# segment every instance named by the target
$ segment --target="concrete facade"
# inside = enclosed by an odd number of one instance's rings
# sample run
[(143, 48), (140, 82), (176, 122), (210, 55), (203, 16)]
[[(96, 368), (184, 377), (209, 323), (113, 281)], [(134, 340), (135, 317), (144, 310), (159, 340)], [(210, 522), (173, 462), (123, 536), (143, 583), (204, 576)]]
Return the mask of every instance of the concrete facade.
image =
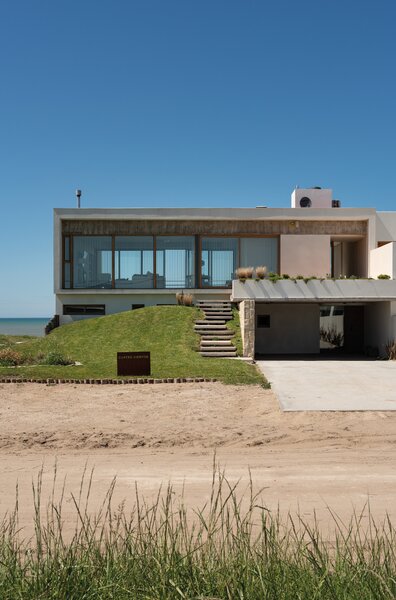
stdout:
[[(318, 304), (294, 304), (292, 308), (286, 304), (270, 304), (256, 303), (256, 332), (255, 353), (260, 354), (318, 354), (320, 350), (319, 325), (320, 310)], [(269, 316), (269, 327), (259, 327), (259, 319), (261, 315)]]
[(392, 279), (396, 278), (396, 242), (387, 242), (387, 243), (373, 250), (370, 254), (370, 272), (372, 277), (377, 277), (382, 274), (388, 275)]
[(301, 275), (308, 277), (312, 275), (319, 277), (324, 277), (331, 273), (331, 256), (330, 235), (280, 235), (280, 261), (281, 267), (280, 272), (288, 274), (292, 276)]

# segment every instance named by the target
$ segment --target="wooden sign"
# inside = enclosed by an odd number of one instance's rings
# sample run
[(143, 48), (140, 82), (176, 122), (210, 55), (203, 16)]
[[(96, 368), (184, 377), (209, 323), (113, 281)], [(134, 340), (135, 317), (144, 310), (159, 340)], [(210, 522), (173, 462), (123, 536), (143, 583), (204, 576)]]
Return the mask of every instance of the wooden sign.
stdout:
[(134, 376), (147, 375), (151, 375), (150, 356), (150, 352), (117, 352), (117, 375), (121, 376), (130, 375)]

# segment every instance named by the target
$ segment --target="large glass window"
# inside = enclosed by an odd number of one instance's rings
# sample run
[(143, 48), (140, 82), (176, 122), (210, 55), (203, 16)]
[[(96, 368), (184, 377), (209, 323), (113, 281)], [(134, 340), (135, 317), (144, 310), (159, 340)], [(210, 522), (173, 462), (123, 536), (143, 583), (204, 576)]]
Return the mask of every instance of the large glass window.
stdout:
[(156, 269), (157, 273), (156, 280), (156, 288), (191, 288), (195, 287), (195, 238), (192, 236), (173, 236), (169, 237), (159, 236), (156, 239)]
[(112, 240), (111, 236), (77, 236), (73, 238), (73, 262), (74, 288), (112, 288)]
[(269, 272), (278, 272), (278, 238), (241, 238), (241, 246), (240, 267), (249, 267), (266, 266)]
[(64, 261), (63, 282), (63, 286), (66, 290), (71, 288), (71, 263), (70, 240), (70, 236), (64, 236)]
[(149, 236), (115, 236), (115, 288), (154, 288), (154, 282), (153, 238)]
[(230, 287), (234, 274), (238, 264), (238, 238), (202, 238), (202, 257), (201, 278), (203, 287)]

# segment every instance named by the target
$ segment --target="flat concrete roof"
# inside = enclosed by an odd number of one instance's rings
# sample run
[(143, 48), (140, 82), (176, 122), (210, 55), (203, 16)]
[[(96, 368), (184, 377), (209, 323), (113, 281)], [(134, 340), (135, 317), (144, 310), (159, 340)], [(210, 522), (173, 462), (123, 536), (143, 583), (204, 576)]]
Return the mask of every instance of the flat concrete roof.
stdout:
[(231, 300), (237, 302), (249, 299), (266, 303), (281, 303), (285, 302), (296, 303), (338, 303), (361, 302), (389, 301), (396, 300), (396, 280), (388, 280), (342, 279), (338, 280), (326, 279), (315, 279), (307, 281), (301, 280), (281, 280), (274, 282), (267, 280), (249, 280), (242, 282), (236, 279), (232, 283), (232, 289)]
[(296, 220), (366, 220), (375, 215), (377, 211), (373, 208), (332, 208), (328, 209), (280, 208), (252, 208), (247, 208), (79, 208), (54, 208), (54, 216), (61, 219), (80, 220), (110, 220), (119, 219), (152, 220), (156, 219), (189, 220), (199, 219), (218, 220), (271, 220), (275, 219)]

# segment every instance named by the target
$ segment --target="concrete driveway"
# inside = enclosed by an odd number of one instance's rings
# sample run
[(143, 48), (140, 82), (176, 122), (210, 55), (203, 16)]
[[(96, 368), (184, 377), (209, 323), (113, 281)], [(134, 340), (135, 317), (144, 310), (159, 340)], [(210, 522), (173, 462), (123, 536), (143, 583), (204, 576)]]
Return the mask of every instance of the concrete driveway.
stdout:
[(282, 411), (391, 411), (396, 410), (396, 361), (354, 360), (332, 360), (319, 358), (310, 360), (290, 359), (280, 359), (257, 360), (257, 364), (269, 381), (278, 398)]

